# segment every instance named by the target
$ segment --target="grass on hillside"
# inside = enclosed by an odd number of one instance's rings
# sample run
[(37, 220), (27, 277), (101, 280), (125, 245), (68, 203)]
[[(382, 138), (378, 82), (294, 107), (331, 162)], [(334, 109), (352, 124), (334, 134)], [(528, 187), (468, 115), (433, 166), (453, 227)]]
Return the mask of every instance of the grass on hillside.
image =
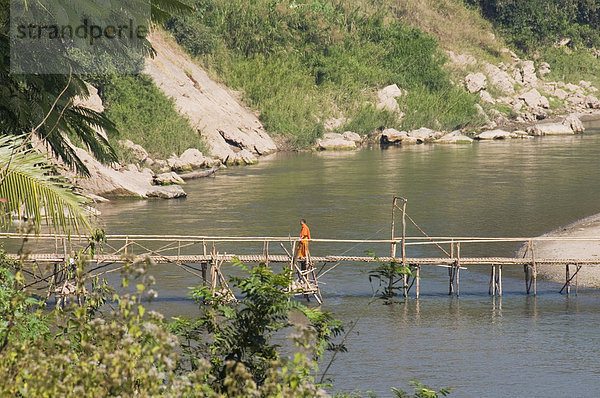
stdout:
[[(210, 66), (228, 86), (243, 92), (249, 105), (260, 111), (261, 119), (268, 131), (282, 134), (298, 147), (309, 147), (324, 131), (324, 123), (328, 118), (344, 116), (347, 121), (343, 128), (366, 134), (377, 128), (394, 127), (437, 127), (450, 130), (467, 125), (476, 114), (477, 96), (469, 95), (463, 88), (455, 88), (450, 81), (450, 73), (443, 67), (447, 60), (435, 37), (389, 16), (393, 14), (386, 3), (378, 1), (339, 0), (324, 0), (301, 4), (291, 1), (258, 0), (251, 2), (244, 0), (217, 1), (213, 0), (198, 0), (194, 13), (166, 24), (178, 42), (191, 54)], [(409, 91), (409, 96), (400, 104), (407, 115), (406, 122), (398, 123), (396, 117), (375, 107), (377, 89), (393, 84)]]
[(595, 87), (600, 87), (600, 62), (596, 56), (586, 49), (573, 50), (551, 47), (544, 50), (542, 54), (542, 59), (550, 64), (551, 68), (551, 73), (546, 78), (546, 80), (553, 81), (562, 81), (569, 83), (577, 84), (582, 80), (590, 81)]
[(128, 139), (145, 148), (153, 159), (159, 158), (166, 159), (174, 152), (179, 155), (188, 148), (196, 148), (204, 153), (208, 153), (207, 146), (199, 133), (192, 128), (188, 120), (177, 112), (173, 101), (165, 96), (154, 84), (148, 76), (142, 75), (114, 75), (109, 78), (109, 83), (104, 86), (102, 94), (108, 116), (116, 125), (120, 133), (119, 137), (112, 138), (111, 143), (117, 152), (120, 163), (130, 163), (134, 161), (130, 151), (122, 149), (117, 140)]
[(391, 7), (400, 21), (420, 29), (432, 35), (438, 39), (442, 48), (446, 50), (451, 50), (458, 53), (468, 53), (481, 60), (485, 60), (492, 63), (500, 62), (501, 55), (500, 51), (505, 45), (502, 39), (495, 35), (492, 24), (483, 17), (477, 8), (466, 6), (464, 0), (398, 0), (391, 3)]

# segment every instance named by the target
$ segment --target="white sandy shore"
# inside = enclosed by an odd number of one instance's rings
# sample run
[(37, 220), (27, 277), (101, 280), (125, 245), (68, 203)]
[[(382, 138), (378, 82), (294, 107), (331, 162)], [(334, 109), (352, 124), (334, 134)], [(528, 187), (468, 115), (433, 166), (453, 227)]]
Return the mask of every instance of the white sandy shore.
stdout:
[[(600, 213), (578, 221), (544, 235), (544, 237), (590, 237), (599, 238), (597, 241), (551, 241), (535, 242), (534, 245), (536, 258), (558, 258), (581, 259), (598, 259), (598, 265), (585, 265), (580, 271), (578, 275), (578, 282), (580, 286), (595, 287), (600, 287)], [(543, 279), (561, 283), (565, 281), (565, 265), (540, 265), (538, 268), (538, 276)], [(575, 272), (573, 266), (571, 272)]]

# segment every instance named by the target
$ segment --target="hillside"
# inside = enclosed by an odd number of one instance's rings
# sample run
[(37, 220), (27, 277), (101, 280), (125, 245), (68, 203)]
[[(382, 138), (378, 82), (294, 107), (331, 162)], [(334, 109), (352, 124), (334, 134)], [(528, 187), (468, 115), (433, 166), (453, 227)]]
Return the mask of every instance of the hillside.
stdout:
[[(596, 88), (600, 83), (600, 72), (594, 50), (583, 45), (595, 43), (593, 34), (578, 20), (571, 21), (575, 29), (567, 30), (542, 26), (524, 43), (523, 15), (529, 10), (535, 23), (548, 23), (534, 9), (497, 7), (490, 13), (492, 2), (451, 0), (345, 1), (322, 0), (304, 4), (288, 1), (201, 0), (194, 3), (193, 12), (171, 19), (163, 28), (157, 27), (148, 38), (157, 55), (147, 59), (144, 76), (115, 76), (98, 80), (108, 115), (120, 129), (120, 137), (108, 137), (117, 148), (121, 164), (135, 164), (116, 167), (122, 173), (150, 166), (157, 172), (181, 171), (181, 157), (190, 147), (214, 158), (197, 157), (191, 163), (208, 167), (217, 161), (230, 164), (255, 163), (259, 156), (281, 149), (324, 148), (322, 137), (327, 136), (332, 148), (355, 147), (366, 137), (379, 137), (386, 128), (396, 132), (396, 138), (384, 137), (387, 142), (415, 143), (436, 139), (454, 130), (444, 142), (467, 142), (473, 135), (506, 136), (511, 132), (489, 133), (485, 131), (498, 128), (523, 130), (541, 121), (567, 115), (597, 112), (600, 107)], [(581, 128), (571, 117), (562, 133)], [(572, 40), (563, 39), (566, 33), (573, 33)], [(332, 134), (350, 131), (343, 136)]]
[[(553, 50), (546, 51), (556, 68), (539, 57), (532, 59), (527, 52), (507, 49), (505, 41), (515, 42), (496, 21), (485, 20), (480, 8), (458, 0), (431, 0), (384, 2), (334, 1), (324, 0), (303, 4), (287, 1), (260, 0), (253, 2), (238, 0), (227, 2), (206, 0), (195, 2), (195, 12), (169, 21), (167, 28), (184, 48), (217, 79), (242, 93), (247, 104), (258, 111), (262, 122), (269, 133), (284, 138), (295, 148), (311, 147), (326, 131), (342, 132), (349, 130), (364, 135), (389, 127), (406, 130), (424, 127), (447, 131), (458, 129), (472, 131), (505, 123), (510, 120), (533, 121), (571, 112), (580, 112), (596, 106), (593, 73), (566, 73), (569, 64)], [(404, 93), (397, 98), (399, 108), (376, 106), (378, 91), (395, 83)], [(479, 87), (467, 87), (474, 77), (482, 80)], [(568, 87), (562, 83), (577, 83)]]

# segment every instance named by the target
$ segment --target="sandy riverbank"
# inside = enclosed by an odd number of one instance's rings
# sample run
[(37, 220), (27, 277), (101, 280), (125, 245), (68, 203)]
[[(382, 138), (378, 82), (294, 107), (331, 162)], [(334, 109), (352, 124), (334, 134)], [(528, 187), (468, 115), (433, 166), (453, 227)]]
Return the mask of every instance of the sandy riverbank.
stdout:
[[(593, 259), (598, 258), (598, 265), (587, 265), (583, 267), (578, 276), (578, 282), (580, 286), (593, 287), (600, 287), (600, 239), (597, 241), (568, 241), (556, 242), (550, 241), (536, 242), (534, 245), (536, 258), (561, 258), (584, 259)], [(544, 235), (546, 237), (596, 237), (600, 238), (600, 214), (596, 214), (568, 225)], [(540, 265), (538, 268), (538, 276), (543, 279), (561, 283), (564, 283), (565, 277), (565, 267), (562, 265), (555, 266), (549, 265)]]

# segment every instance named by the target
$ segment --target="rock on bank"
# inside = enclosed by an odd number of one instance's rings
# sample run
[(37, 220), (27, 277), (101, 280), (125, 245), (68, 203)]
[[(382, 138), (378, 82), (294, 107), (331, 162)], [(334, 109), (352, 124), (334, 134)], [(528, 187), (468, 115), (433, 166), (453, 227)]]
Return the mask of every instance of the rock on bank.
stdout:
[(204, 136), (211, 149), (211, 155), (225, 163), (236, 164), (255, 163), (258, 156), (276, 151), (276, 145), (267, 133), (255, 114), (243, 106), (224, 88), (211, 79), (206, 72), (191, 60), (174, 42), (168, 41), (165, 33), (155, 30), (147, 37), (156, 52), (155, 57), (147, 59), (144, 72), (151, 76), (157, 86), (169, 97), (173, 98), (179, 111), (189, 119), (193, 127)]

